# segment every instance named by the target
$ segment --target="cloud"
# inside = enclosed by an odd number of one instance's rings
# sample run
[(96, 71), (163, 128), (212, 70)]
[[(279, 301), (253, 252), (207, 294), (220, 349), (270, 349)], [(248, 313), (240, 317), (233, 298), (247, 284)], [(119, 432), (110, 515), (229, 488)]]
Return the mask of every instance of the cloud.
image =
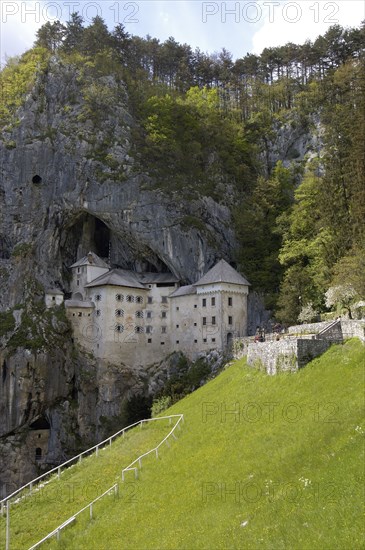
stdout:
[(303, 0), (292, 2), (280, 0), (280, 2), (260, 2), (264, 24), (254, 35), (252, 41), (252, 52), (258, 54), (265, 48), (277, 46), (291, 42), (302, 45), (307, 39), (315, 40), (317, 36), (326, 32), (331, 25), (339, 24), (343, 27), (358, 27), (365, 16), (365, 3), (360, 0), (338, 0), (334, 2), (310, 2)]

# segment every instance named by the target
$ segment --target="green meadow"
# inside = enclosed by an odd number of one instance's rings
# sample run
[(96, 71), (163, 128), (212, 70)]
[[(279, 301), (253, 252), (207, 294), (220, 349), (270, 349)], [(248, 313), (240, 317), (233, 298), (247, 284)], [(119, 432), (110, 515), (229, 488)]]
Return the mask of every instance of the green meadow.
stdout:
[[(122, 484), (121, 469), (140, 454), (155, 446), (172, 429), (166, 420), (130, 431), (124, 440), (120, 438), (108, 449), (65, 471), (59, 480), (53, 480), (36, 493), (11, 507), (11, 549), (26, 549), (118, 480), (120, 494), (107, 496), (94, 505), (92, 520), (87, 510), (61, 533), (59, 542), (54, 538), (42, 547), (79, 550), (108, 549), (260, 549), (365, 549), (364, 498), (364, 346), (356, 339), (330, 349), (297, 373), (270, 377), (247, 366), (244, 360), (233, 362), (217, 377), (176, 404), (163, 414), (183, 413), (185, 421), (175, 440), (161, 448), (158, 459), (153, 454), (144, 459), (137, 481), (130, 471)], [(6, 530), (3, 517), (0, 525), (2, 541)]]

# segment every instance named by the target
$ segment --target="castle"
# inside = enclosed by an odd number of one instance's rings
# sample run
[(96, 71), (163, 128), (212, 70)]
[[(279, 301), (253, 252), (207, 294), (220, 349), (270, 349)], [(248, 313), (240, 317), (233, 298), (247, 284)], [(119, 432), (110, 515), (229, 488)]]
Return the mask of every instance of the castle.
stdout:
[[(130, 365), (149, 364), (160, 361), (173, 351), (181, 351), (192, 359), (202, 352), (213, 350), (224, 350), (234, 337), (247, 335), (247, 298), (250, 283), (224, 260), (221, 260), (193, 285), (181, 286), (177, 278), (170, 273), (139, 273), (117, 268), (113, 269), (95, 253), (90, 252), (70, 267), (72, 274), (71, 289), (73, 298), (65, 301), (66, 312), (73, 326), (74, 337), (80, 346), (95, 356), (117, 364), (122, 363)], [(46, 298), (50, 304), (60, 297), (52, 296), (51, 290)]]

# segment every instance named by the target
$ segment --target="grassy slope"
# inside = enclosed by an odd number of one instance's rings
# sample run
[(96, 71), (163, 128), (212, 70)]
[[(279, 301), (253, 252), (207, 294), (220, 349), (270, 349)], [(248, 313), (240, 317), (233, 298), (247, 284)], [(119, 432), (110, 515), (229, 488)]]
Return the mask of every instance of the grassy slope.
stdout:
[[(333, 348), (298, 373), (269, 377), (246, 366), (243, 361), (237, 362), (212, 381), (171, 408), (171, 412), (184, 412), (186, 422), (177, 442), (162, 450), (160, 459), (148, 458), (136, 483), (131, 478), (121, 491), (120, 498), (109, 503), (101, 501), (95, 510), (97, 518), (89, 522), (87, 515), (62, 534), (60, 547), (54, 542), (47, 546), (77, 549), (147, 549), (290, 548), (307, 549), (364, 548), (363, 504), (364, 500), (364, 349), (357, 340)], [(224, 414), (225, 409), (239, 409), (239, 415)]]

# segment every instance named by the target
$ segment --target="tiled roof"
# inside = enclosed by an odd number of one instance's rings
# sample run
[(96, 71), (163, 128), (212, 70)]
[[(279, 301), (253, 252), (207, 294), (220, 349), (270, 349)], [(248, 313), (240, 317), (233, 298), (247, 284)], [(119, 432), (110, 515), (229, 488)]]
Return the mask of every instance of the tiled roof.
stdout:
[(100, 267), (109, 268), (108, 264), (103, 260), (96, 254), (93, 252), (89, 252), (87, 255), (82, 258), (72, 265), (71, 264), (70, 268), (80, 267), (84, 265), (92, 265), (98, 267)]
[(196, 294), (197, 292), (196, 288), (192, 285), (185, 285), (187, 286), (182, 286), (169, 295), (169, 297), (176, 297), (188, 295)]
[(240, 285), (244, 285), (248, 286), (251, 284), (241, 275), (224, 260), (222, 259), (212, 268), (199, 280), (193, 285), (195, 286), (206, 285), (215, 283), (222, 282)]
[(158, 283), (175, 283), (179, 282), (179, 278), (178, 280), (173, 274), (169, 273), (137, 273), (138, 280), (142, 283), (146, 284), (149, 283), (155, 284)]
[(133, 272), (125, 270), (119, 269), (114, 269), (100, 276), (85, 286), (87, 288), (109, 285), (110, 286), (118, 286), (134, 288), (146, 290), (146, 289), (138, 280), (137, 275)]
[(49, 288), (44, 292), (48, 295), (62, 295), (63, 297), (64, 293), (59, 289), (55, 288)]

